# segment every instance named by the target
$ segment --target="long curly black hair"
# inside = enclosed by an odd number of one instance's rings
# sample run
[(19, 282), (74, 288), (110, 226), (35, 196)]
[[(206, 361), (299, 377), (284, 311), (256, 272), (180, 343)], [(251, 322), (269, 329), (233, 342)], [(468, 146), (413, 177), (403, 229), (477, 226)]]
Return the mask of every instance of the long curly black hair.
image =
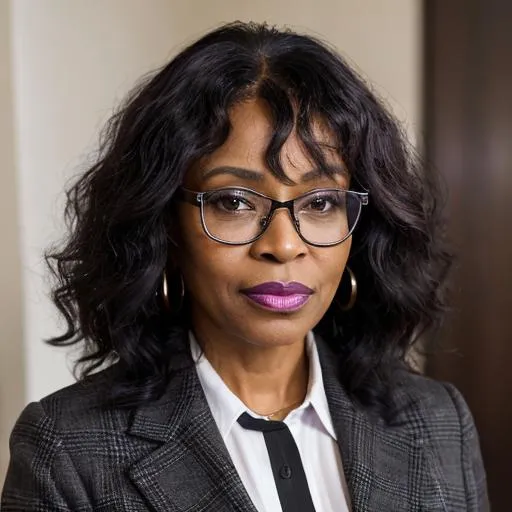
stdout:
[(160, 396), (170, 378), (168, 361), (174, 356), (169, 340), (174, 330), (186, 329), (186, 315), (176, 318), (163, 309), (158, 292), (168, 258), (170, 229), (175, 219), (172, 208), (174, 195), (190, 165), (222, 145), (230, 132), (229, 111), (234, 104), (259, 96), (270, 106), (274, 130), (266, 155), (267, 164), (276, 177), (288, 181), (280, 163), (280, 149), (294, 128), (316, 164), (325, 168), (321, 146), (314, 140), (312, 126), (318, 117), (334, 132), (338, 150), (351, 175), (352, 189), (370, 192), (370, 201), (354, 234), (349, 264), (358, 281), (358, 297), (354, 308), (344, 314), (333, 304), (315, 329), (331, 346), (339, 362), (339, 380), (353, 399), (365, 407), (392, 417), (391, 393), (408, 364), (407, 354), (420, 335), (438, 326), (445, 308), (444, 282), (452, 259), (446, 245), (439, 187), (436, 177), (410, 149), (401, 128), (367, 86), (334, 50), (314, 38), (262, 24), (236, 22), (217, 28), (181, 52), (173, 60), (138, 86), (107, 124), (96, 163), (68, 189), (66, 215), (70, 233), (64, 243), (47, 253), (47, 260), (58, 282), (53, 292), (54, 302), (67, 321), (66, 332), (47, 341), (57, 347), (83, 342), (85, 350), (76, 367), (83, 378), (99, 368), (117, 361), (115, 379), (107, 397), (121, 407), (132, 407)]

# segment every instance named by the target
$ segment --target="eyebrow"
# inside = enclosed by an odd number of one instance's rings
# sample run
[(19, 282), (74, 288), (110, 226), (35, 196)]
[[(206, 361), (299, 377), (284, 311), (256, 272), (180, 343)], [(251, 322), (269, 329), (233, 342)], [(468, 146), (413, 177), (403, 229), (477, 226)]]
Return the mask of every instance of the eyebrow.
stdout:
[[(205, 171), (203, 175), (203, 179), (208, 179), (218, 175), (226, 174), (235, 176), (248, 181), (259, 182), (263, 181), (265, 177), (263, 173), (254, 170), (231, 166), (221, 166)], [(345, 166), (341, 166), (329, 166), (326, 170), (314, 169), (307, 172), (302, 175), (301, 180), (302, 183), (306, 183), (318, 178), (329, 174), (340, 175), (348, 179), (349, 178), (349, 174)]]

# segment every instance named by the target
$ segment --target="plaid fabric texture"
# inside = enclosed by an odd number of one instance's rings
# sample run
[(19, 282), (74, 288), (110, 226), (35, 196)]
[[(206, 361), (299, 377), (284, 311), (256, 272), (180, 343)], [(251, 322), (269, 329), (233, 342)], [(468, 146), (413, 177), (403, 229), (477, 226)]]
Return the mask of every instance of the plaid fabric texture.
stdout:
[[(132, 411), (101, 408), (103, 374), (98, 374), (85, 383), (78, 383), (27, 406), (16, 423), (10, 439), (11, 460), (1, 498), (1, 512), (105, 512), (109, 511), (132, 512), (257, 512), (250, 500), (231, 461), (207, 404), (194, 367), (181, 363), (162, 398)], [(477, 435), (471, 415), (460, 393), (452, 386), (410, 374), (404, 375), (404, 384), (396, 392), (396, 400), (402, 406), (400, 422), (391, 427), (377, 418), (371, 419), (351, 402), (335, 376), (329, 351), (322, 341), (318, 340), (325, 389), (337, 435), (350, 494), (351, 507), (354, 512), (480, 512), (489, 510), (485, 477)]]

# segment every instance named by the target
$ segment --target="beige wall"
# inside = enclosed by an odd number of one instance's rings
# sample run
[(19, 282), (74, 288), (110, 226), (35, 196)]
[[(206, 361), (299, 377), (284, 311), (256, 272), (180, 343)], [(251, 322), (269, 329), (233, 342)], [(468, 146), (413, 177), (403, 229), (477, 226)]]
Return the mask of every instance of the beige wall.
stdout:
[[(2, 463), (6, 458), (6, 433), (23, 404), (41, 397), (71, 382), (70, 363), (63, 351), (45, 346), (41, 340), (58, 331), (58, 319), (48, 298), (42, 254), (44, 248), (61, 234), (62, 190), (66, 179), (83, 166), (87, 154), (94, 146), (98, 130), (113, 106), (141, 74), (161, 64), (183, 45), (219, 23), (236, 19), (271, 22), (310, 32), (330, 41), (365, 75), (369, 77), (413, 135), (419, 123), (420, 103), (420, 0), (261, 0), (252, 3), (232, 0), (47, 0), (0, 0), (1, 74), (0, 97), (2, 117), (0, 126), (2, 170), (1, 179), (3, 244), (9, 248), (2, 256), (2, 293), (2, 318), (0, 396), (0, 483), (2, 479)], [(9, 4), (12, 10), (11, 16), (6, 16)], [(3, 114), (12, 110), (15, 118)]]
[(10, 31), (9, 22), (10, 18), (9, 3), (0, 1), (0, 231), (1, 235), (0, 284), (0, 483), (7, 460), (7, 453), (6, 449), (9, 433), (25, 397), (22, 355), (21, 270), (20, 259), (16, 171), (14, 149), (14, 130), (12, 113), (11, 62), (9, 35)]

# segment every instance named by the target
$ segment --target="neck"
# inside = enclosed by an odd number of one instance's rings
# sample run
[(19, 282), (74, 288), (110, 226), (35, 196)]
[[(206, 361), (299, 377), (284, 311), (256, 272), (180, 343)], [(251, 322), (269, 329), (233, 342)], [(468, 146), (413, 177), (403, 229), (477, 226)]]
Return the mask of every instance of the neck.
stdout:
[(302, 402), (306, 396), (309, 378), (309, 367), (304, 338), (296, 342), (285, 345), (266, 347), (259, 346), (244, 339), (226, 336), (216, 337), (209, 336), (204, 333), (195, 331), (196, 337), (207, 359), (229, 388), (234, 393), (253, 411), (264, 416), (279, 411), (272, 419), (282, 419), (290, 411), (290, 406)]

